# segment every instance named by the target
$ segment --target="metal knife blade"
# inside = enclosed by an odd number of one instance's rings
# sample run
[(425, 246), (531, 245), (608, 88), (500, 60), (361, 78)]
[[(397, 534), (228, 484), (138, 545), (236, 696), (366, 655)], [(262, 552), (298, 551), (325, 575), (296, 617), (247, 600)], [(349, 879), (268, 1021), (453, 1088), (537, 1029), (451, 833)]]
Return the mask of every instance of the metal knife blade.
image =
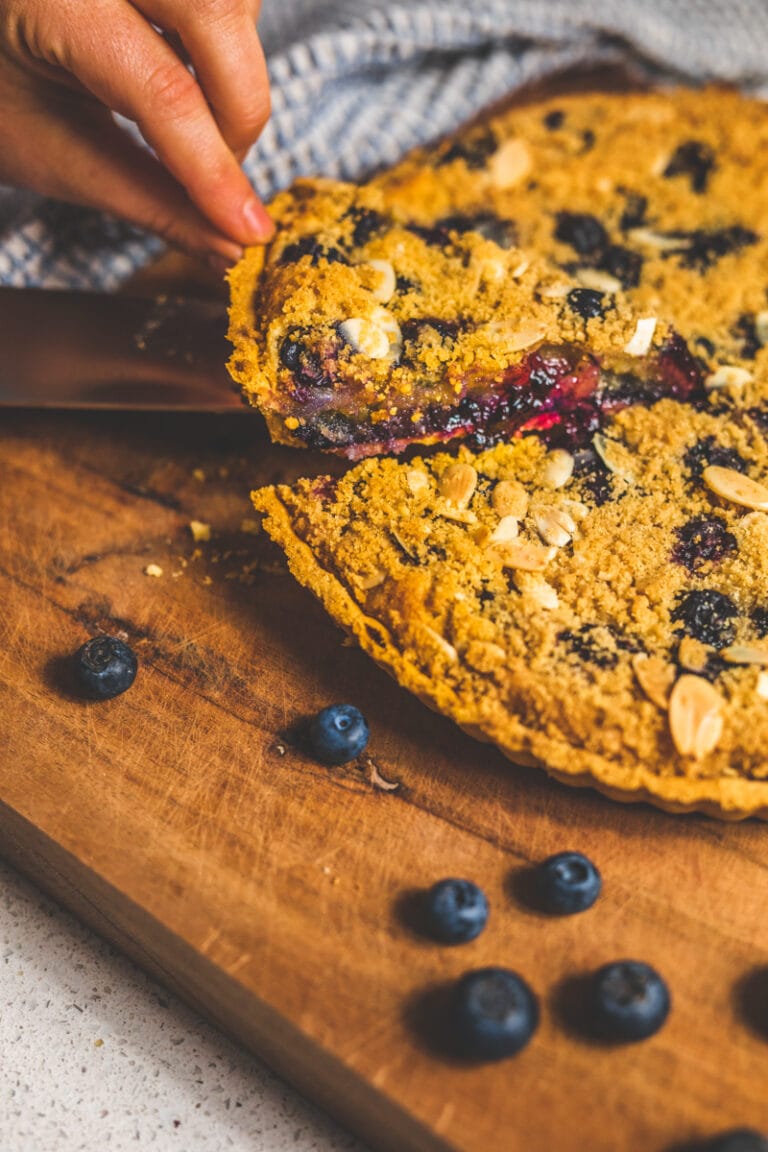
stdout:
[(222, 302), (172, 296), (148, 298), (75, 292), (0, 288), (0, 407), (91, 409), (220, 411), (243, 407), (239, 391), (228, 376), (225, 365), (228, 358), (226, 305)]

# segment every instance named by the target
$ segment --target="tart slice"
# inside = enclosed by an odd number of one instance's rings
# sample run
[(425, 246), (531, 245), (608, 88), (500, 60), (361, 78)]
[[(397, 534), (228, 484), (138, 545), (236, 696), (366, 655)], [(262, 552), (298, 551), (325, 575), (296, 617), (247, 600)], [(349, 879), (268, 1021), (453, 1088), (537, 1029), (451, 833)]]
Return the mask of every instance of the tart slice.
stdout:
[(768, 387), (752, 395), (748, 406), (695, 407), (669, 399), (617, 412), (582, 450), (550, 449), (539, 436), (520, 437), (474, 454), (465, 448), (403, 463), (391, 458), (362, 461), (338, 480), (324, 477), (257, 491), (253, 497), (268, 532), (284, 550), (294, 576), (317, 595), (333, 618), (400, 684), (517, 763), (537, 764), (565, 783), (593, 786), (620, 800), (647, 800), (673, 812), (696, 809), (729, 819), (768, 812)]
[(546, 433), (550, 443), (583, 442), (628, 399), (688, 398), (700, 381), (731, 395), (768, 369), (768, 245), (763, 218), (768, 196), (768, 105), (720, 89), (638, 94), (581, 94), (514, 109), (411, 156), (361, 187), (318, 181), (301, 181), (273, 203), (279, 235), (267, 252), (252, 249), (231, 273), (231, 373), (266, 416), (273, 438), (357, 458), (465, 436), (482, 447), (531, 428)]
[(627, 403), (630, 397), (688, 396), (700, 380), (698, 364), (671, 330), (648, 313), (640, 317), (619, 302), (604, 308), (600, 294), (517, 247), (514, 222), (487, 211), (441, 219), (428, 226), (408, 221), (406, 212), (391, 212), (377, 189), (306, 180), (278, 198), (273, 207), (280, 233), (267, 253), (253, 249), (231, 273), (231, 338), (235, 346), (229, 371), (264, 413), (274, 440), (335, 452), (353, 459), (468, 435), (481, 445), (521, 431), (540, 430), (552, 440), (590, 437), (605, 413)]

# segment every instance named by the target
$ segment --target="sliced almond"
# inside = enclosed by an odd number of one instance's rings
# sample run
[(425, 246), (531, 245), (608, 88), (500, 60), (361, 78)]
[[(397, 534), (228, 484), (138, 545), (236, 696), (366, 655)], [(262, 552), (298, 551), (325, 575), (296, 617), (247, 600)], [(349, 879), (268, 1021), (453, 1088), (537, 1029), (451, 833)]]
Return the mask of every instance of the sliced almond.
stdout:
[(500, 320), (489, 322), (478, 327), (477, 333), (482, 335), (488, 342), (504, 352), (514, 352), (524, 350), (541, 341), (546, 334), (546, 326), (539, 322), (530, 321), (526, 323), (512, 320)]
[(540, 285), (536, 289), (538, 297), (545, 299), (563, 299), (568, 296), (573, 287), (573, 283), (557, 282), (552, 282)]
[(456, 662), (458, 659), (458, 653), (455, 647), (448, 642), (439, 632), (429, 626), (425, 626), (425, 631), (436, 645), (451, 662)]
[(402, 335), (398, 324), (394, 316), (382, 307), (377, 307), (371, 317), (352, 317), (339, 323), (339, 331), (345, 341), (356, 351), (373, 359), (385, 359), (393, 363), (399, 359), (402, 348)]
[(488, 171), (490, 179), (494, 186), (500, 189), (507, 189), (515, 186), (522, 182), (532, 169), (533, 160), (528, 144), (522, 139), (511, 138), (505, 141), (491, 157), (488, 163)]
[(669, 703), (669, 723), (671, 736), (679, 755), (699, 760), (714, 750), (720, 739), (723, 727), (723, 699), (708, 681), (699, 676), (685, 674), (676, 681), (671, 693)]
[(657, 323), (656, 318), (642, 318), (637, 321), (634, 333), (624, 347), (624, 352), (631, 356), (645, 356), (651, 347)]
[(732, 645), (719, 651), (720, 656), (729, 663), (737, 665), (749, 665), (768, 666), (768, 650), (746, 645)]
[(527, 513), (529, 502), (529, 494), (519, 481), (500, 480), (494, 487), (491, 498), (491, 502), (494, 509), (500, 516), (513, 516), (519, 519), (523, 519)]
[(540, 607), (548, 611), (558, 609), (560, 601), (556, 589), (537, 573), (525, 573), (525, 580), (522, 574), (515, 579), (522, 594), (532, 600)]
[(375, 568), (368, 575), (358, 578), (357, 583), (361, 589), (367, 591), (379, 586), (385, 582), (387, 573), (381, 569)]
[(511, 515), (507, 515), (502, 517), (489, 538), (491, 543), (498, 543), (516, 539), (519, 533), (519, 522), (517, 518)]
[(610, 439), (601, 433), (596, 433), (593, 437), (592, 444), (598, 455), (608, 469), (614, 474), (630, 482), (634, 482), (634, 475), (631, 465), (632, 459), (627, 449), (621, 444)]
[(580, 285), (598, 292), (611, 295), (618, 293), (622, 287), (621, 282), (615, 277), (598, 269), (588, 268), (579, 268), (576, 273), (576, 277)]
[(644, 227), (631, 229), (628, 233), (628, 237), (633, 243), (652, 248), (662, 252), (667, 251), (682, 251), (690, 248), (694, 241), (689, 238), (666, 235)]
[(554, 547), (545, 547), (534, 542), (518, 539), (506, 543), (494, 545), (492, 551), (499, 559), (503, 567), (528, 571), (543, 571), (555, 556), (558, 550)]
[(547, 509), (533, 516), (534, 525), (544, 543), (560, 548), (568, 544), (571, 540), (576, 528), (576, 524), (567, 512), (561, 509)]
[(718, 367), (716, 371), (705, 378), (704, 387), (707, 392), (726, 390), (739, 391), (752, 380), (752, 372), (739, 366), (726, 364)]
[(464, 659), (469, 666), (483, 673), (489, 673), (505, 666), (507, 657), (505, 650), (500, 646), (492, 642), (480, 641), (472, 641), (464, 654)]
[(589, 514), (590, 509), (583, 502), (572, 499), (565, 499), (561, 501), (561, 505), (573, 518), (577, 522), (583, 521)]
[(439, 484), (440, 495), (458, 508), (466, 508), (471, 500), (477, 484), (478, 475), (475, 469), (470, 465), (465, 463), (455, 463), (448, 466), (441, 476)]
[(758, 341), (762, 347), (768, 345), (768, 310), (763, 310), (755, 315), (755, 330)]
[(676, 675), (676, 668), (659, 656), (636, 654), (632, 659), (632, 668), (640, 687), (650, 701), (663, 711), (667, 710), (670, 694)]
[(428, 490), (430, 486), (429, 479), (426, 473), (418, 469), (410, 469), (406, 476), (406, 482), (409, 489), (413, 495), (417, 495)]
[(758, 675), (756, 690), (758, 696), (762, 699), (768, 700), (768, 672), (761, 671)]
[(768, 487), (755, 481), (736, 470), (715, 465), (710, 465), (703, 470), (702, 478), (707, 487), (718, 496), (731, 503), (758, 511), (768, 511)]
[(366, 281), (366, 285), (375, 299), (382, 303), (387, 303), (395, 293), (396, 287), (396, 273), (391, 263), (383, 259), (372, 259), (359, 266)]
[(542, 481), (556, 488), (562, 487), (569, 482), (572, 476), (575, 462), (572, 454), (564, 449), (554, 449), (546, 455), (542, 472)]
[(715, 653), (715, 649), (690, 636), (684, 636), (680, 642), (677, 653), (678, 663), (689, 671), (700, 673), (705, 669), (711, 656)]

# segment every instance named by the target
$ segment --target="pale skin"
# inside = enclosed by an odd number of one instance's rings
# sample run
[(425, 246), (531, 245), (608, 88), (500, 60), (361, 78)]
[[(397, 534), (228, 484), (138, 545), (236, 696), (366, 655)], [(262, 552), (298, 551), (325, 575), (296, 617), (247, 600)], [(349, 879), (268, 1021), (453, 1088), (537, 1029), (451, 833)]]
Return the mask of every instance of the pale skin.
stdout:
[[(269, 89), (264, 55), (255, 29), (260, 0), (0, 0), (0, 182), (112, 213), (159, 234), (174, 245), (207, 258), (216, 268), (238, 259), (244, 245), (265, 242), (274, 230), (271, 220), (239, 164), (269, 117)], [(113, 111), (137, 122), (154, 155), (141, 148), (114, 122)]]

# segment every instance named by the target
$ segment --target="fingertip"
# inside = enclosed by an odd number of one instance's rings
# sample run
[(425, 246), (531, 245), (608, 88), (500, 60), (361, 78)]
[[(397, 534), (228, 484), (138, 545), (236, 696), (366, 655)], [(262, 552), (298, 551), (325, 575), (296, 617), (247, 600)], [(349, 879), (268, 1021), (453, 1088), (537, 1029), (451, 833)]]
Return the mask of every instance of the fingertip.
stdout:
[(260, 244), (269, 242), (275, 234), (275, 224), (263, 204), (255, 196), (248, 200), (243, 210), (243, 217), (248, 235), (249, 243)]

